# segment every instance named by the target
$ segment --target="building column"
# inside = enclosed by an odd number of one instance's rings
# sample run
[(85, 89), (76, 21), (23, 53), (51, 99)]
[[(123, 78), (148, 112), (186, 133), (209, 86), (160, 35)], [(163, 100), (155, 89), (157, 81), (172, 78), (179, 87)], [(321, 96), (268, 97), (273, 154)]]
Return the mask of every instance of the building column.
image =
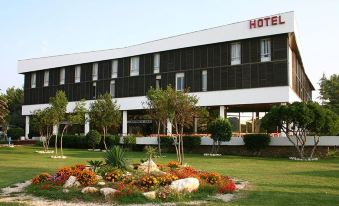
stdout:
[(122, 124), (122, 135), (125, 136), (127, 135), (127, 111), (123, 111)]
[(241, 117), (240, 113), (241, 114), (239, 111), (239, 137), (241, 137), (241, 120), (240, 119)]
[(85, 118), (84, 133), (85, 135), (89, 132), (90, 128), (90, 121), (89, 114), (87, 113), (85, 114)]
[(194, 134), (197, 134), (198, 126), (198, 118), (196, 117), (194, 117)]
[(167, 120), (167, 135), (171, 135), (172, 133), (172, 124), (168, 118)]
[(29, 138), (30, 128), (30, 118), (31, 117), (27, 116), (25, 118), (25, 139), (28, 139)]
[(254, 112), (252, 112), (252, 133), (255, 133), (255, 125), (254, 116)]
[(225, 118), (225, 106), (220, 106), (219, 109), (219, 114), (220, 118)]

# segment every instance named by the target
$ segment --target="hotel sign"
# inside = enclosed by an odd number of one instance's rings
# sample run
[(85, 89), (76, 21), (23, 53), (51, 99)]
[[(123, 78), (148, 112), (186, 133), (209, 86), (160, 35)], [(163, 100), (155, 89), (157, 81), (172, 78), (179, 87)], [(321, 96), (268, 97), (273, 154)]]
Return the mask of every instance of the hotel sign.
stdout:
[(278, 25), (285, 24), (285, 22), (280, 15), (279, 16), (275, 16), (267, 17), (256, 19), (250, 20), (249, 23), (250, 29), (252, 29), (266, 27)]

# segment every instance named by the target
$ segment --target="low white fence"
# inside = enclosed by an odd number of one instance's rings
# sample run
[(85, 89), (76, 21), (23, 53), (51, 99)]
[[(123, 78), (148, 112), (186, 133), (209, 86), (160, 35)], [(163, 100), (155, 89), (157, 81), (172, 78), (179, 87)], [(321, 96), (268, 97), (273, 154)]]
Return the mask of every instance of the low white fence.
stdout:
[[(320, 139), (318, 146), (339, 146), (339, 136), (321, 136)], [(271, 137), (271, 141), (270, 146), (293, 146), (293, 144), (289, 141), (287, 137)], [(136, 140), (136, 144), (141, 145), (156, 145), (157, 143), (157, 138), (155, 137), (137, 137)], [(230, 141), (228, 142), (222, 142), (221, 146), (222, 145), (226, 145), (239, 146), (244, 145), (244, 142), (242, 137), (232, 137)], [(213, 140), (211, 138), (207, 137), (202, 137), (201, 140), (201, 145), (211, 145), (213, 144)], [(309, 136), (306, 141), (306, 145), (314, 145), (314, 140), (312, 136)]]

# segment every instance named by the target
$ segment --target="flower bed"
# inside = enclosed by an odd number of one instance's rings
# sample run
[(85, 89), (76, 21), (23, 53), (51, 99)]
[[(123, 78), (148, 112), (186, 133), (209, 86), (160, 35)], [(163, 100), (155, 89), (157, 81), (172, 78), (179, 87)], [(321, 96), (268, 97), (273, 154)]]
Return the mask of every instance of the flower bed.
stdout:
[(228, 177), (215, 172), (200, 171), (192, 167), (182, 166), (175, 162), (171, 162), (160, 166), (159, 172), (146, 173), (137, 169), (135, 165), (125, 170), (118, 169), (107, 165), (103, 166), (95, 172), (89, 167), (82, 165), (75, 165), (71, 167), (64, 167), (59, 169), (55, 174), (41, 173), (32, 179), (32, 185), (28, 187), (27, 192), (40, 196), (51, 198), (61, 198), (67, 200), (76, 200), (101, 202), (135, 203), (158, 202), (174, 202), (179, 201), (202, 200), (213, 195), (231, 193), (236, 192), (236, 186), (233, 180)]

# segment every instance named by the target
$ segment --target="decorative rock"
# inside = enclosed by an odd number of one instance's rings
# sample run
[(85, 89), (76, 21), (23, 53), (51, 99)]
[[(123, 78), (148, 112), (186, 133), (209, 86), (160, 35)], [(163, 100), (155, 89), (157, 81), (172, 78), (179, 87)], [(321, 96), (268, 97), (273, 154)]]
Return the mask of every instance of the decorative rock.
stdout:
[(102, 181), (99, 181), (97, 184), (97, 185), (102, 186), (104, 186), (106, 183)]
[(94, 193), (98, 192), (98, 189), (94, 187), (86, 187), (82, 189), (81, 192), (81, 193), (85, 194), (90, 193)]
[(100, 149), (95, 149), (92, 151), (96, 151), (97, 152), (102, 150)]
[(63, 191), (62, 189), (63, 193), (69, 193), (69, 189), (63, 189)]
[(76, 187), (80, 187), (81, 185), (79, 181), (76, 181), (73, 186)]
[(156, 192), (154, 191), (149, 191), (151, 192), (146, 192), (142, 194), (148, 199), (153, 200), (156, 198)]
[(75, 176), (70, 176), (63, 186), (64, 188), (68, 188), (72, 187), (76, 184), (77, 180)]
[(102, 180), (104, 178), (102, 176), (98, 175), (96, 175), (96, 179), (98, 180)]
[(181, 179), (173, 181), (170, 186), (170, 189), (175, 190), (173, 191), (179, 192), (186, 191), (191, 192), (198, 189), (199, 187), (199, 180), (196, 178), (184, 178), (186, 179)]
[(152, 159), (149, 160), (139, 165), (138, 168), (139, 171), (148, 172), (160, 172), (159, 168), (158, 167), (154, 162)]
[(117, 191), (118, 193), (118, 190), (111, 188), (101, 188), (100, 191), (100, 193), (104, 195), (105, 197), (106, 199), (106, 197), (114, 195)]

